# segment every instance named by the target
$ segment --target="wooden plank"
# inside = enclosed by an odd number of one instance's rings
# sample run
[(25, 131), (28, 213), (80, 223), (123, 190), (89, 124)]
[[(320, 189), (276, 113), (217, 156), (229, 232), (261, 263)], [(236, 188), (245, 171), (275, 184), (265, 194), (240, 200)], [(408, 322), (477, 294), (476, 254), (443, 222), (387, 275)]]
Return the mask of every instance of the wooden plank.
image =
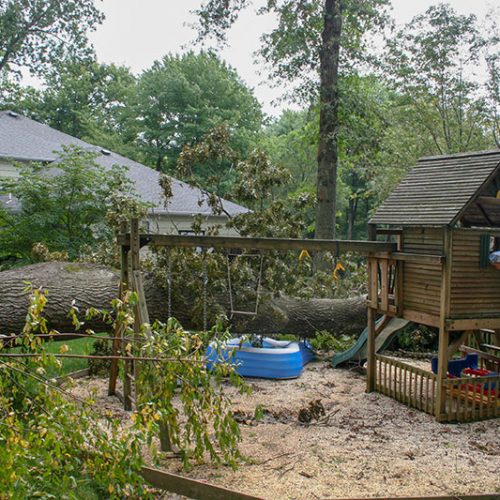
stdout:
[(376, 365), (376, 361), (375, 354), (376, 356), (375, 339), (376, 335), (375, 312), (370, 306), (368, 309), (368, 330), (367, 353), (367, 392), (372, 392), (375, 390), (376, 378), (376, 373), (375, 369)]
[(490, 318), (486, 317), (484, 318), (477, 318), (457, 319), (449, 318), (447, 320), (447, 326), (450, 331), (473, 330), (484, 328), (500, 328), (500, 317), (492, 317)]
[[(150, 321), (149, 316), (145, 294), (143, 282), (142, 275), (140, 270), (136, 270), (132, 273), (134, 281), (134, 288), (136, 292), (138, 297), (138, 301), (136, 313), (139, 319), (139, 325), (147, 324), (149, 325)], [(151, 335), (151, 330), (148, 328), (146, 331), (146, 335), (149, 339)]]
[(466, 346), (461, 346), (460, 351), (466, 353), (472, 353), (476, 354), (481, 358), (486, 360), (496, 365), (497, 365), (497, 369), (500, 368), (500, 357), (495, 355), (489, 354), (483, 351), (479, 350)]
[(439, 305), (436, 304), (436, 302), (439, 298), (439, 296), (434, 296), (416, 295), (411, 293), (411, 291), (407, 291), (405, 295), (404, 307), (415, 310), (432, 314), (439, 315)]
[(370, 258), (368, 260), (369, 265), (368, 268), (368, 275), (369, 279), (368, 288), (368, 294), (371, 308), (378, 308), (378, 260)]
[(433, 315), (413, 310), (407, 309), (405, 308), (403, 311), (403, 318), (410, 321), (420, 324), (429, 326), (438, 327), (439, 325), (439, 315)]
[(445, 389), (443, 384), (447, 377), (448, 359), (449, 331), (445, 320), (449, 316), (450, 304), (451, 273), (452, 253), (452, 242), (453, 234), (450, 228), (446, 227), (444, 233), (444, 252), (446, 256), (446, 260), (443, 266), (440, 306), (439, 339), (438, 354), (438, 359), (437, 390), (435, 406), (436, 417), (438, 420), (445, 411), (446, 395)]
[(438, 264), (442, 264), (445, 258), (444, 255), (428, 254), (411, 253), (411, 252), (404, 251), (402, 252), (396, 252), (390, 255), (392, 259), (408, 262), (428, 262)]
[(395, 293), (395, 298), (396, 312), (398, 316), (401, 316), (403, 311), (404, 297), (404, 266), (403, 262), (399, 262), (396, 266)]
[[(147, 234), (140, 234), (141, 243), (147, 243), (157, 246), (188, 248), (202, 247), (207, 248), (240, 248), (256, 250), (284, 250), (288, 251), (295, 250), (321, 251), (330, 252), (336, 256), (348, 252), (355, 252), (367, 255), (371, 253), (384, 252), (395, 252), (397, 248), (396, 243), (372, 241), (342, 240), (300, 239), (235, 237), (223, 236), (177, 235)], [(119, 234), (118, 239), (118, 244), (130, 246), (130, 234)]]
[(234, 491), (220, 486), (216, 486), (206, 482), (189, 478), (151, 467), (142, 467), (141, 473), (144, 479), (155, 488), (185, 496), (189, 498), (203, 500), (262, 500), (262, 498), (247, 494)]
[(499, 207), (500, 209), (500, 200), (499, 198), (483, 196), (479, 196), (476, 200), (476, 203), (478, 203), (484, 206), (489, 207)]
[(55, 377), (55, 383), (56, 385), (60, 385), (67, 381), (68, 380), (73, 379), (77, 379), (85, 377), (89, 375), (89, 370), (90, 369), (87, 368), (83, 369), (68, 373), (59, 377)]
[(380, 262), (381, 286), (380, 291), (380, 308), (385, 312), (388, 308), (388, 298), (389, 300), (388, 293), (389, 295), (388, 278), (389, 278), (388, 273), (389, 266), (388, 265), (388, 260), (382, 259)]

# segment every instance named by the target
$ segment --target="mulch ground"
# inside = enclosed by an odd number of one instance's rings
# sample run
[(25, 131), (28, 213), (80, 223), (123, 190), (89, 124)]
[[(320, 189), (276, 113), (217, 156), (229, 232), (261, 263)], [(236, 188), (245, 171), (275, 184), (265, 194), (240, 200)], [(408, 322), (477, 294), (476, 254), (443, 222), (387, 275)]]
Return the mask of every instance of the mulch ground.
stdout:
[[(343, 369), (331, 369), (329, 362), (319, 361), (309, 364), (300, 379), (286, 381), (248, 380), (253, 393), (242, 397), (231, 387), (227, 387), (233, 402), (233, 411), (240, 422), (243, 439), (240, 449), (244, 457), (237, 472), (225, 467), (214, 467), (207, 463), (194, 466), (188, 476), (268, 499), (315, 499), (359, 497), (449, 495), (492, 493), (500, 493), (500, 419), (466, 424), (439, 424), (430, 416), (407, 407), (383, 395), (365, 393), (365, 378), (363, 374)], [(90, 390), (96, 391), (96, 401), (100, 406), (108, 408), (125, 420), (129, 417), (116, 399), (107, 397), (107, 380), (98, 378), (79, 379), (74, 390), (82, 395)], [(162, 465), (164, 469), (183, 474), (181, 463), (169, 458)], [(254, 419), (256, 406), (260, 408), (260, 419)]]

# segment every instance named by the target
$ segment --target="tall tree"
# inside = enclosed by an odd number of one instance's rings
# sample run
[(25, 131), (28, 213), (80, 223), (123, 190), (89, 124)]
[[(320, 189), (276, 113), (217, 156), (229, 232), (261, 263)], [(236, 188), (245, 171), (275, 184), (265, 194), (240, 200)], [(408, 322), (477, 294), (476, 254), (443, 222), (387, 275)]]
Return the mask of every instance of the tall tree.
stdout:
[(492, 124), (492, 131), (494, 140), (497, 147), (500, 148), (500, 49), (498, 52), (490, 54), (487, 58), (489, 77), (487, 84), (489, 108)]
[(36, 74), (43, 73), (53, 62), (63, 59), (68, 53), (76, 56), (87, 55), (89, 51), (87, 33), (95, 28), (104, 18), (97, 8), (93, 0), (0, 0), (0, 74), (5, 71), (15, 72), (25, 68)]
[[(260, 130), (262, 115), (260, 106), (252, 92), (239, 77), (235, 71), (211, 52), (189, 53), (181, 55), (167, 55), (160, 61), (156, 61), (150, 69), (145, 71), (139, 78), (135, 104), (137, 125), (141, 132), (137, 139), (137, 143), (149, 162), (159, 170), (173, 170), (184, 145), (192, 145), (201, 140), (204, 135), (219, 125), (225, 123), (234, 130), (232, 145), (236, 151), (247, 151), (256, 133)], [(201, 175), (210, 176), (209, 169)]]
[(415, 17), (389, 40), (386, 73), (391, 76), (395, 87), (405, 98), (405, 113), (413, 118), (413, 128), (429, 144), (427, 153), (443, 154), (492, 147), (492, 141), (487, 132), (489, 119), (485, 98), (486, 92), (481, 80), (477, 75), (477, 68), (485, 64), (484, 56), (486, 49), (494, 41), (483, 36), (474, 15), (460, 15), (446, 3), (431, 7), (423, 14)]
[[(271, 76), (277, 81), (299, 83), (294, 92), (299, 97), (310, 99), (319, 95), (321, 105), (320, 112), (320, 138), (318, 151), (316, 238), (331, 238), (335, 237), (336, 217), (337, 145), (338, 123), (338, 82), (339, 66), (346, 71), (352, 62), (364, 56), (366, 47), (363, 42), (363, 36), (369, 29), (381, 25), (385, 21), (384, 8), (389, 2), (385, 0), (306, 0), (298, 2), (294, 0), (266, 0), (259, 13), (276, 13), (279, 25), (270, 33), (264, 34), (262, 38), (263, 43), (260, 54), (271, 68)], [(212, 35), (220, 42), (225, 42), (227, 31), (237, 19), (239, 12), (252, 4), (252, 0), (208, 0), (197, 12), (200, 22), (200, 38)]]
[(3, 96), (0, 106), (12, 109), (63, 132), (87, 141), (122, 153), (132, 157), (134, 152), (131, 144), (135, 138), (136, 130), (129, 130), (130, 102), (135, 90), (135, 78), (126, 67), (98, 63), (93, 56), (83, 60), (75, 59), (67, 59), (57, 62), (45, 78), (43, 89), (37, 89), (13, 85), (10, 93)]

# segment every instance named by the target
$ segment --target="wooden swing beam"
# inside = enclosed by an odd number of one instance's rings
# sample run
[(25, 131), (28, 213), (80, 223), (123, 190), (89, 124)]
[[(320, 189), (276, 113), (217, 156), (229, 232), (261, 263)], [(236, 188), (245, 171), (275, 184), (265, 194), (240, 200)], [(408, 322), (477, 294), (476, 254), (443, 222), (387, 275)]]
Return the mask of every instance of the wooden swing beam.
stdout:
[[(140, 246), (150, 245), (160, 247), (168, 247), (191, 248), (199, 247), (208, 248), (221, 248), (232, 249), (239, 248), (253, 250), (265, 250), (269, 251), (284, 250), (301, 250), (330, 252), (336, 256), (348, 252), (356, 252), (364, 255), (390, 252), (394, 252), (398, 249), (396, 243), (373, 241), (343, 240), (301, 239), (237, 237), (220, 236), (186, 235), (139, 234)], [(118, 244), (124, 247), (130, 247), (131, 235), (121, 233), (118, 237)]]

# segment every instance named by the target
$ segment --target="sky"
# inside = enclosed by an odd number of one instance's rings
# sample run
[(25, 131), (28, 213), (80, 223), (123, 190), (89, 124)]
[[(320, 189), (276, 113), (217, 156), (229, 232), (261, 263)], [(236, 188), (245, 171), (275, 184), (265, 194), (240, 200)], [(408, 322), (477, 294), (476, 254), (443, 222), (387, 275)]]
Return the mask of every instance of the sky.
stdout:
[[(96, 0), (96, 3), (106, 16), (104, 23), (90, 36), (100, 62), (121, 64), (129, 67), (136, 75), (151, 66), (153, 62), (168, 53), (178, 53), (196, 47), (192, 44), (196, 34), (191, 26), (197, 18), (189, 12), (201, 6), (201, 0)], [(262, 67), (255, 63), (254, 53), (259, 48), (261, 34), (273, 28), (275, 21), (274, 16), (257, 16), (249, 9), (237, 22), (230, 33), (228, 46), (221, 51), (221, 56), (238, 71), (241, 78), (253, 89), (256, 96), (263, 105), (265, 113), (276, 116), (287, 103), (274, 104), (282, 94), (282, 89), (269, 86)], [(401, 25), (407, 23), (415, 15), (423, 12), (430, 6), (437, 3), (437, 0), (392, 0), (392, 14), (397, 24)], [(485, 17), (497, 4), (498, 0), (450, 0), (448, 1), (460, 14), (474, 14), (480, 19)]]

